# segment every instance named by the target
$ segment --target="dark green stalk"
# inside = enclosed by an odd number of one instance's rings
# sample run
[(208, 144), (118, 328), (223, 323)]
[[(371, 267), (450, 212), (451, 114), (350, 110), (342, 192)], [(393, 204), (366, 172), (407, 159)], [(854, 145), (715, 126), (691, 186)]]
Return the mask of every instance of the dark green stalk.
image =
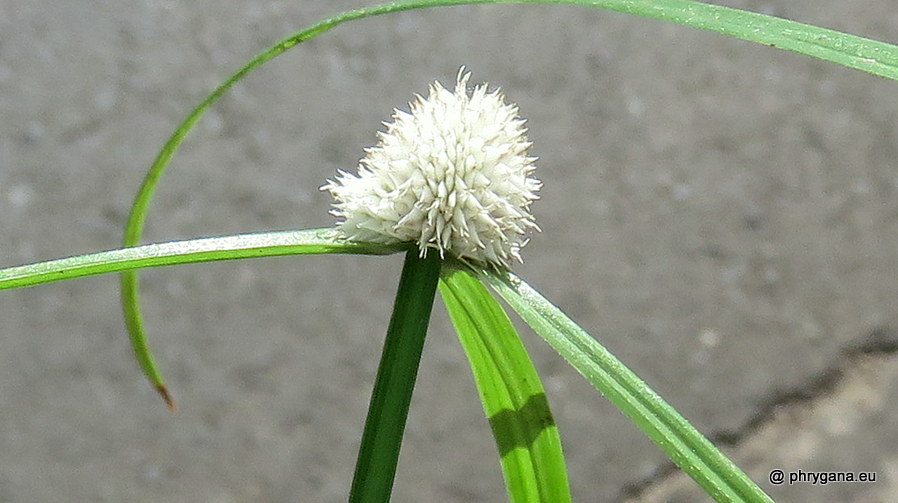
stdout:
[(428, 326), (442, 262), (438, 253), (431, 251), (426, 258), (421, 258), (417, 248), (407, 252), (369, 408), (349, 499), (350, 503), (370, 503), (389, 502), (406, 420)]

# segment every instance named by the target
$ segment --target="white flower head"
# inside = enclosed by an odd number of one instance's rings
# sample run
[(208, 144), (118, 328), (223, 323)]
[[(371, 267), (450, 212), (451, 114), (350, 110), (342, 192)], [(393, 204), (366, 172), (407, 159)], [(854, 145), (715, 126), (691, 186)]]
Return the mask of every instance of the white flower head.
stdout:
[(466, 88), (470, 75), (461, 67), (453, 93), (437, 82), (431, 84), (427, 98), (417, 95), (408, 112), (394, 110), (392, 123), (384, 123), (387, 131), (378, 133), (379, 144), (365, 150), (366, 155), (359, 163), (357, 175), (340, 170), (335, 178), (321, 188), (331, 193), (336, 200), (332, 214), (343, 219), (338, 226), (347, 239), (385, 243), (416, 241), (423, 257), (429, 248), (496, 267), (508, 267), (512, 258), (520, 261), (520, 248), (526, 244), (528, 230), (539, 230), (529, 209), (542, 183), (531, 176), (536, 158), (526, 155), (531, 144), (526, 137), (525, 120), (519, 117), (517, 105), (505, 103), (503, 94), (498, 90), (488, 92), (486, 84), (475, 86), (470, 96)]

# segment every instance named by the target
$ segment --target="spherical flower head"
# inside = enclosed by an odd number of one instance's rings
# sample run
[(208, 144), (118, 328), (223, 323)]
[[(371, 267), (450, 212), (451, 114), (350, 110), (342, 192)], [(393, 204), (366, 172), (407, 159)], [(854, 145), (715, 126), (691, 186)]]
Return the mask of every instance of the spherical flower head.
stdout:
[(385, 123), (386, 131), (378, 133), (379, 144), (365, 150), (366, 155), (360, 162), (357, 175), (342, 170), (322, 188), (332, 194), (336, 201), (331, 213), (341, 219), (339, 229), (350, 240), (386, 243), (416, 241), (423, 257), (429, 248), (486, 265), (507, 268), (512, 259), (521, 260), (519, 250), (527, 243), (526, 234), (537, 227), (529, 208), (542, 183), (531, 176), (536, 158), (526, 155), (531, 144), (525, 136), (526, 129), (515, 104), (506, 104), (500, 90), (487, 91), (486, 85), (475, 86), (470, 96), (466, 87), (471, 74), (459, 71), (454, 92), (447, 90), (438, 81), (432, 84), (427, 98), (417, 95), (408, 112), (394, 110), (393, 122)]

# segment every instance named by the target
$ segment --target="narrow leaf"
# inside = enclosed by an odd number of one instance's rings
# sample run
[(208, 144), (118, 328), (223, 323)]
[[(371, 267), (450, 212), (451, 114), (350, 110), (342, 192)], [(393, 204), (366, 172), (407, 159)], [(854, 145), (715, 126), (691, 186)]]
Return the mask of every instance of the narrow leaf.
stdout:
[(471, 272), (446, 265), (441, 276), (440, 292), (470, 363), (484, 410), (489, 420), (500, 454), (503, 473), (510, 501), (518, 503), (529, 502), (570, 503), (571, 498), (560, 438), (539, 377), (519, 336), (502, 308), (481, 283)]
[(142, 268), (190, 263), (272, 256), (306, 254), (359, 254), (380, 255), (394, 253), (408, 249), (407, 245), (387, 245), (368, 243), (351, 242), (338, 238), (333, 229), (313, 229), (311, 230), (270, 232), (185, 240), (123, 248), (30, 264), (0, 269), (0, 290), (33, 286), (46, 283), (93, 275), (118, 272)]
[(481, 270), (477, 274), (503, 297), (518, 314), (563, 357), (648, 435), (678, 466), (686, 472), (710, 495), (718, 502), (772, 502), (770, 498), (693, 426), (659, 396), (652, 389), (598, 342), (525, 282), (512, 273)]

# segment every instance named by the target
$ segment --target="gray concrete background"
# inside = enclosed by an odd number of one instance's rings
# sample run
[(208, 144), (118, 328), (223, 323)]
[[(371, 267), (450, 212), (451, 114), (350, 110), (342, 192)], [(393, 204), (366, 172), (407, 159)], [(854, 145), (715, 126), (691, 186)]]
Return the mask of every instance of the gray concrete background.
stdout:
[[(151, 209), (146, 241), (330, 225), (329, 199), (316, 188), (338, 168), (352, 168), (382, 121), (435, 78), (449, 84), (461, 64), (473, 71), (473, 80), (499, 84), (527, 117), (545, 188), (534, 209), (544, 231), (525, 249), (520, 273), (616, 353), (702, 430), (723, 440), (727, 451), (780, 502), (892, 502), (898, 486), (898, 371), (891, 356), (898, 327), (897, 83), (798, 55), (665, 23), (577, 7), (508, 5), (446, 8), (380, 17), (340, 27), (272, 61), (233, 90), (206, 117), (178, 153)], [(344, 502), (401, 258), (339, 257), (275, 258), (145, 271), (143, 297), (151, 341), (181, 410), (170, 415), (139, 373), (122, 329), (115, 276), (94, 278), (0, 293), (0, 501)], [(0, 265), (13, 265), (115, 247), (133, 194), (161, 143), (191, 106), (250, 56), (290, 32), (364, 1), (99, 1), (61, 2), (0, 0)], [(464, 357), (438, 303), (415, 394), (395, 492), (395, 501), (504, 501), (495, 450)], [(562, 431), (576, 501), (708, 501), (667, 469), (662, 453), (532, 333), (524, 331)], [(898, 8), (884, 0), (729, 1), (727, 4), (898, 42)], [(770, 486), (765, 479), (771, 469), (877, 471), (876, 484)]]

